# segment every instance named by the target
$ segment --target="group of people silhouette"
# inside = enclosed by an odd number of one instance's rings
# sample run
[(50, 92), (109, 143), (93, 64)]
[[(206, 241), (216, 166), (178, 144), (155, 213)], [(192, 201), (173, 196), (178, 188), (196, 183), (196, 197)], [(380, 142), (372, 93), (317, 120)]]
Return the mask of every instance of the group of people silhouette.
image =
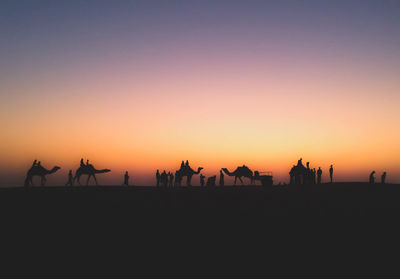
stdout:
[[(369, 183), (374, 184), (375, 182), (375, 171), (372, 171), (369, 177)], [(381, 184), (385, 184), (386, 182), (386, 172), (383, 172), (381, 176)]]
[[(297, 165), (293, 165), (289, 173), (290, 177), (290, 184), (321, 184), (322, 176), (322, 172), (323, 174), (321, 167), (319, 167), (317, 171), (315, 168), (311, 168), (309, 162), (306, 163), (305, 167), (302, 162), (302, 158), (301, 157), (298, 161)], [(329, 169), (330, 182), (332, 183), (333, 181), (333, 165), (331, 165)]]
[[(175, 171), (175, 175), (172, 171), (167, 172), (165, 169), (161, 174), (159, 169), (157, 169), (156, 174), (156, 187), (165, 187), (163, 188), (172, 187), (182, 187), (182, 180), (184, 176), (187, 176), (188, 181), (186, 186), (191, 186), (190, 182), (193, 174), (199, 174), (202, 168), (200, 167), (197, 172), (192, 169), (189, 164), (188, 160), (182, 161), (179, 169)], [(207, 186), (211, 187), (216, 185), (216, 175), (208, 177), (206, 183), (205, 178), (207, 177), (200, 173), (200, 186), (202, 187)], [(220, 171), (219, 185), (224, 187), (224, 175), (222, 171)]]
[[(185, 176), (187, 177), (187, 186), (191, 186), (191, 179), (193, 175), (200, 174), (200, 187), (206, 186), (211, 187), (216, 186), (217, 175), (209, 176), (206, 182), (206, 176), (199, 173), (203, 168), (199, 167), (196, 172), (190, 167), (188, 159), (186, 162), (182, 161), (179, 169), (175, 173), (163, 171), (161, 174), (159, 170), (156, 171), (156, 187), (178, 187), (182, 186), (182, 181)], [(305, 167), (302, 162), (302, 157), (297, 161), (297, 165), (293, 165), (289, 173), (290, 177), (290, 184), (321, 184), (323, 171), (321, 167), (315, 168), (311, 168), (308, 161)], [(76, 180), (80, 185), (79, 179), (81, 175), (88, 175), (87, 184), (92, 176), (97, 184), (97, 180), (95, 174), (109, 172), (109, 169), (96, 170), (87, 159), (85, 164), (82, 157), (80, 161), (80, 166), (77, 170), (74, 177), (72, 170), (69, 170), (67, 182), (64, 186), (73, 186)], [(237, 178), (242, 182), (241, 177), (248, 177), (253, 185), (255, 180), (262, 178), (257, 170), (254, 173), (247, 167), (243, 165), (243, 167), (238, 167), (235, 171), (231, 172), (224, 168), (221, 169), (219, 175), (219, 186), (225, 186), (224, 171), (227, 175), (235, 177), (235, 183)], [(41, 183), (43, 186), (46, 181), (46, 175), (56, 172), (60, 167), (56, 166), (49, 170), (46, 169), (42, 166), (40, 161), (34, 160), (31, 167), (28, 171), (25, 181), (25, 186), (33, 185), (32, 177), (36, 175), (41, 177)], [(130, 177), (127, 170), (123, 178), (123, 185), (128, 186)], [(329, 177), (331, 184), (333, 181), (333, 176), (334, 170), (333, 165), (330, 165), (329, 172)], [(369, 183), (375, 184), (375, 171), (372, 171), (369, 176)], [(381, 174), (381, 183), (386, 184), (386, 171)], [(272, 185), (272, 175), (270, 175), (271, 183), (266, 185)]]

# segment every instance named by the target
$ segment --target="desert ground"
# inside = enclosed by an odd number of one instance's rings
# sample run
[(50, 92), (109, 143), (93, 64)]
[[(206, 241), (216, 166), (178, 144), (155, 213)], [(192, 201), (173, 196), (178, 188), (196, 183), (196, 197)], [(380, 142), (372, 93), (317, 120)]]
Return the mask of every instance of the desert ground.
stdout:
[(201, 187), (159, 188), (147, 186), (76, 186), (72, 187), (38, 186), (26, 188), (0, 188), (0, 206), (4, 212), (23, 213), (41, 212), (43, 214), (62, 212), (78, 212), (82, 213), (93, 210), (129, 214), (133, 216), (207, 216), (208, 218), (218, 216), (233, 217), (241, 215), (256, 216), (317, 217), (364, 216), (386, 216), (394, 214), (400, 214), (400, 184), (336, 183), (327, 183), (322, 185), (278, 186), (267, 187), (257, 186), (247, 186)]

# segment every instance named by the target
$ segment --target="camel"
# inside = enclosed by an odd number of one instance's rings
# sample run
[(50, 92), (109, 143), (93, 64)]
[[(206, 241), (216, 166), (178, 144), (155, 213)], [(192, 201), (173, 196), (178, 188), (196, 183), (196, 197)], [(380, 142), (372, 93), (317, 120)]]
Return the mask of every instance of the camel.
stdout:
[(234, 176), (235, 178), (234, 185), (236, 185), (237, 179), (239, 179), (243, 185), (243, 182), (241, 178), (242, 177), (246, 177), (250, 179), (251, 185), (253, 182), (253, 173), (247, 166), (243, 165), (244, 166), (239, 167), (234, 171), (233, 172), (229, 172), (227, 168), (222, 168), (223, 171), (229, 176)]
[(47, 181), (45, 176), (49, 174), (50, 174), (54, 173), (60, 169), (60, 167), (56, 166), (55, 166), (50, 170), (45, 169), (43, 166), (34, 164), (28, 171), (27, 174), (25, 181), (25, 187), (31, 186), (35, 186), (33, 184), (33, 176), (37, 176), (41, 177), (41, 186), (44, 186), (46, 181)]
[(185, 175), (187, 178), (187, 186), (191, 186), (191, 180), (193, 175), (197, 174), (201, 173), (199, 172), (204, 168), (200, 167), (199, 167), (197, 171), (195, 171), (189, 166), (185, 166), (184, 168), (180, 167), (182, 168), (178, 171), (176, 171), (180, 174), (178, 174), (179, 180), (183, 180), (182, 179)]
[(89, 181), (90, 177), (93, 177), (95, 181), (96, 185), (98, 185), (98, 183), (95, 174), (105, 173), (110, 171), (111, 170), (107, 169), (98, 170), (93, 167), (94, 166), (90, 164), (88, 165), (81, 165), (76, 171), (76, 173), (74, 179), (74, 183), (76, 179), (79, 185), (81, 185), (80, 180), (81, 175), (88, 175), (88, 180), (87, 178), (86, 186), (88, 186)]

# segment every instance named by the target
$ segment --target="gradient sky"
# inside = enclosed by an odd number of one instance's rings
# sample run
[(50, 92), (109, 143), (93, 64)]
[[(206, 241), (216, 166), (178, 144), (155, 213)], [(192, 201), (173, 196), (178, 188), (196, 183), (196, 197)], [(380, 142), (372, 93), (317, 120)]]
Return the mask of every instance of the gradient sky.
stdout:
[(80, 157), (89, 158), (96, 168), (112, 168), (112, 173), (99, 176), (99, 181), (105, 184), (121, 184), (124, 171), (128, 169), (136, 184), (154, 185), (154, 169), (176, 170), (183, 159), (190, 161), (193, 168), (202, 166), (206, 175), (217, 174), (222, 166), (232, 169), (244, 163), (254, 170), (273, 171), (276, 182), (288, 182), (288, 170), (301, 157), (313, 167), (322, 166), (326, 182), (329, 164), (334, 164), (337, 181), (366, 181), (370, 172), (376, 170), (378, 178), (383, 171), (388, 171), (387, 181), (400, 183), (400, 0), (355, 1), (216, 1), (21, 1), (2, 1), (0, 6), (0, 186), (21, 186), (26, 172), (35, 158), (48, 168), (58, 164), (63, 169), (48, 178), (48, 184), (59, 185), (65, 183), (68, 170), (78, 168)]

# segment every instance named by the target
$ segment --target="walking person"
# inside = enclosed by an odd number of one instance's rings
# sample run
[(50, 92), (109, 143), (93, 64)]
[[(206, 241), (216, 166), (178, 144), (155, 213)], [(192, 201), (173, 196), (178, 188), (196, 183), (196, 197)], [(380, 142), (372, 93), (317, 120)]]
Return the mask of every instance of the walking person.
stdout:
[(156, 187), (159, 187), (160, 185), (160, 173), (158, 169), (157, 168), (156, 175)]
[(70, 170), (68, 174), (68, 180), (65, 186), (73, 186), (73, 177), (72, 170)]
[(128, 171), (126, 171), (124, 177), (124, 184), (122, 185), (129, 186), (129, 178)]
[(317, 171), (317, 183), (320, 184), (321, 184), (322, 170), (320, 166), (319, 169)]
[(220, 172), (219, 186), (222, 187), (224, 186), (224, 175), (221, 169)]
[(333, 180), (333, 165), (331, 165), (329, 170), (330, 176), (330, 181), (332, 184)]
[(375, 171), (372, 171), (369, 177), (369, 182), (370, 184), (374, 184), (375, 182), (375, 176), (374, 178)]
[(381, 177), (381, 183), (384, 184), (386, 183), (386, 172), (384, 172)]
[(200, 183), (201, 187), (204, 187), (205, 181), (205, 176), (202, 174), (200, 174)]

